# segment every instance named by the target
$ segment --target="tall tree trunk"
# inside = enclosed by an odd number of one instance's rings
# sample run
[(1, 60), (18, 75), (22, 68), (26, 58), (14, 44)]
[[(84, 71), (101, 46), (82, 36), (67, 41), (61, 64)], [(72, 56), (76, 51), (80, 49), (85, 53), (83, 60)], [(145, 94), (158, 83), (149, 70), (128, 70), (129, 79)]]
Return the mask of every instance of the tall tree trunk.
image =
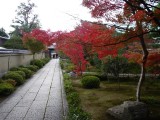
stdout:
[(136, 100), (138, 101), (142, 100), (140, 99), (141, 95), (141, 91), (143, 83), (145, 80), (145, 78), (146, 68), (145, 68), (148, 56), (148, 52), (144, 38), (144, 35), (141, 33), (143, 33), (142, 22), (140, 21), (136, 21), (136, 24), (138, 29), (137, 33), (138, 31), (138, 34), (142, 34), (139, 36), (141, 46), (142, 48), (143, 55), (142, 59), (141, 68), (141, 74), (138, 82), (136, 94)]
[(141, 68), (141, 73), (139, 81), (137, 86), (136, 99), (138, 101), (142, 100), (140, 98), (141, 93), (142, 85), (145, 80), (145, 72), (146, 74), (145, 70), (146, 71), (145, 67), (147, 60), (148, 56), (148, 52), (146, 46), (143, 36), (138, 37), (140, 38), (140, 42), (142, 47), (143, 53), (142, 61)]

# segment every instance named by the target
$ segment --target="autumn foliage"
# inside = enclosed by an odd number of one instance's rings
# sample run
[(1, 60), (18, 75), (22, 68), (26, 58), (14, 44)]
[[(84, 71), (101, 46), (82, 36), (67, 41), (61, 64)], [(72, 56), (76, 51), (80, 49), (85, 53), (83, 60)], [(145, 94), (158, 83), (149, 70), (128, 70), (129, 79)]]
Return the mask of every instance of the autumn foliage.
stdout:
[[(55, 32), (47, 31), (36, 29), (32, 31), (29, 35), (30, 36), (39, 41), (40, 41), (46, 45), (50, 45), (55, 42), (58, 50), (60, 50), (67, 55), (76, 66), (76, 71), (80, 72), (84, 71), (87, 64), (90, 64), (86, 61), (93, 55), (91, 54), (97, 53), (100, 59), (109, 55), (114, 57), (119, 54), (119, 50), (123, 49), (124, 53), (123, 54), (129, 61), (134, 62), (141, 64), (141, 75), (137, 87), (137, 91), (136, 96), (138, 102), (140, 99), (140, 93), (142, 84), (145, 79), (146, 67), (151, 66), (157, 68), (152, 72), (160, 73), (156, 69), (159, 68), (160, 62), (160, 50), (152, 47), (152, 44), (155, 44), (155, 40), (152, 36), (152, 34), (160, 35), (160, 28), (159, 30), (160, 24), (160, 9), (159, 5), (160, 5), (159, 1), (141, 0), (83, 0), (83, 5), (91, 10), (92, 16), (99, 19), (102, 19), (103, 22), (92, 22), (81, 20), (81, 24), (76, 27), (75, 30), (68, 32), (63, 32), (59, 31)], [(25, 40), (25, 34), (24, 37)]]
[[(93, 17), (98, 18), (103, 18), (107, 22), (112, 22), (112, 24), (97, 22), (81, 21), (81, 24), (76, 27), (75, 30), (68, 32), (57, 31), (57, 32), (46, 31), (38, 29), (33, 30), (29, 33), (24, 35), (24, 40), (28, 35), (43, 43), (48, 46), (55, 42), (57, 46), (57, 49), (63, 51), (72, 61), (77, 67), (76, 70), (79, 71), (84, 71), (87, 64), (88, 57), (93, 54), (97, 53), (100, 59), (109, 55), (113, 56), (113, 57), (118, 55), (120, 49), (125, 49), (124, 56), (130, 60), (136, 62), (140, 64), (143, 63), (142, 57), (144, 55), (142, 46), (140, 45), (142, 39), (145, 44), (150, 44), (154, 42), (154, 39), (147, 37), (151, 33), (157, 33), (160, 31), (152, 29), (154, 27), (160, 26), (158, 19), (160, 19), (160, 8), (156, 5), (154, 6), (147, 0), (146, 1), (142, 0), (127, 0), (129, 1), (121, 0), (100, 0), (102, 1), (96, 0), (83, 0), (82, 4), (90, 9)], [(149, 54), (146, 61), (145, 66), (150, 66), (160, 64), (160, 53), (156, 50), (147, 45), (147, 48), (150, 48)], [(156, 0), (154, 4), (159, 4)], [(154, 9), (147, 9), (151, 7)]]

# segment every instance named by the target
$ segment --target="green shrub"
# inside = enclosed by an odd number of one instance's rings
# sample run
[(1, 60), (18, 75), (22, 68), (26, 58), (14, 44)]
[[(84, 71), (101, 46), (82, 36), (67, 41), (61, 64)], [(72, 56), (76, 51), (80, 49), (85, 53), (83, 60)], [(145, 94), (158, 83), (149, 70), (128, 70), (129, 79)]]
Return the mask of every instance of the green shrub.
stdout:
[(64, 86), (65, 90), (65, 91), (67, 94), (73, 91), (72, 81), (71, 80), (69, 75), (68, 74), (64, 74), (64, 77), (63, 75), (65, 82)]
[(71, 78), (66, 72), (63, 76), (64, 80), (70, 80)]
[(67, 118), (67, 120), (92, 120), (91, 117), (91, 115), (86, 112), (81, 108), (83, 107), (77, 106), (78, 107), (73, 106), (69, 106), (69, 112)]
[(0, 83), (0, 95), (7, 95), (11, 94), (14, 90), (15, 89), (13, 85), (9, 83), (5, 82), (6, 83)]
[(9, 70), (11, 71), (18, 71), (20, 69), (18, 67), (14, 67)]
[(73, 105), (71, 106), (78, 106), (80, 104), (80, 100), (79, 96), (77, 92), (71, 92), (67, 97), (68, 103), (71, 104)]
[(73, 91), (73, 89), (72, 82), (67, 80), (65, 85), (64, 86), (66, 94), (67, 93), (69, 93)]
[(25, 72), (19, 70), (17, 71), (13, 71), (15, 72), (22, 76), (24, 80), (26, 77), (26, 76)]
[(16, 86), (17, 82), (16, 81), (11, 79), (8, 79), (3, 82), (9, 83), (14, 86)]
[(26, 67), (28, 69), (34, 72), (35, 72), (39, 69), (38, 66), (34, 65), (30, 65)]
[(31, 77), (33, 73), (32, 71), (26, 68), (19, 68), (19, 70), (24, 72), (26, 76), (26, 79)]
[(43, 58), (45, 59), (41, 59), (41, 61), (43, 64), (44, 65), (50, 61), (50, 58)]
[(23, 67), (13, 67), (15, 68), (11, 68), (9, 72), (12, 71), (16, 72), (17, 73), (23, 77), (24, 80), (26, 77), (26, 73), (20, 69), (25, 68)]
[(42, 62), (43, 66), (47, 63), (42, 59), (40, 61)]
[(72, 85), (72, 82), (70, 76), (68, 74), (64, 74), (64, 83), (65, 91), (67, 96), (67, 100), (69, 105), (69, 109), (67, 117), (67, 120), (91, 120), (91, 116), (86, 112), (83, 110), (80, 104), (80, 98), (78, 94), (74, 89)]
[(61, 69), (64, 69), (64, 65), (62, 59), (60, 62)]
[(98, 88), (100, 84), (100, 79), (98, 77), (94, 76), (86, 76), (82, 78), (81, 82), (83, 87), (86, 88)]
[(108, 78), (107, 74), (101, 74), (94, 72), (91, 72), (83, 74), (83, 77), (88, 76), (94, 76), (98, 77), (101, 81), (106, 81)]
[(13, 71), (14, 72), (9, 72), (3, 76), (3, 79), (12, 79), (16, 81), (18, 86), (19, 85), (20, 85), (24, 83), (24, 80), (22, 76), (17, 73)]
[(43, 62), (40, 60), (33, 60), (29, 63), (32, 65), (35, 65), (39, 67), (40, 68), (44, 67), (43, 66)]
[(21, 65), (18, 67), (23, 68), (26, 66)]
[(45, 58), (41, 60), (45, 63), (45, 64), (49, 62), (50, 60), (50, 58)]
[[(63, 66), (65, 71), (68, 73), (74, 70), (75, 69), (75, 65), (73, 63), (69, 62), (64, 62)], [(63, 62), (63, 61), (62, 60), (62, 62)]]
[(74, 70), (75, 66), (72, 64), (68, 65), (65, 67), (66, 72), (68, 73)]

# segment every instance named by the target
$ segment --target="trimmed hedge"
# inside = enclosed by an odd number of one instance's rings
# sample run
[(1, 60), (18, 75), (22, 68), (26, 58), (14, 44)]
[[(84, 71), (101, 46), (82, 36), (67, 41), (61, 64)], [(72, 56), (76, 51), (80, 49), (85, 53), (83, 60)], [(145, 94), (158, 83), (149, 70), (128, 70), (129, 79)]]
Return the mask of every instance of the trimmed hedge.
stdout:
[(41, 60), (44, 64), (44, 65), (50, 61), (50, 58), (43, 58), (45, 59), (41, 59)]
[(22, 65), (18, 67), (14, 67), (10, 69), (10, 71), (2, 77), (3, 80), (0, 79), (0, 95), (7, 95), (11, 94), (14, 90), (16, 85), (20, 85), (24, 83), (25, 81), (25, 79), (30, 78), (33, 74), (33, 72), (35, 72), (44, 65), (48, 62), (49, 62), (50, 58), (44, 58), (46, 59), (36, 60), (32, 60), (31, 63), (33, 65), (30, 65), (26, 66), (26, 67)]
[(32, 71), (26, 68), (19, 68), (19, 70), (24, 72), (26, 76), (26, 79), (31, 77), (33, 73)]
[(17, 71), (13, 71), (15, 72), (22, 76), (24, 80), (26, 77), (26, 76), (25, 72), (19, 70)]
[(40, 68), (42, 68), (44, 64), (41, 60), (32, 60), (30, 63), (30, 65), (35, 65), (39, 67)]
[(79, 96), (77, 92), (75, 90), (72, 85), (71, 78), (68, 76), (70, 75), (64, 74), (64, 86), (67, 97), (67, 100), (69, 105), (69, 109), (67, 117), (67, 120), (91, 120), (91, 118), (90, 114), (89, 114), (83, 110), (80, 104), (80, 100), (81, 101)]
[(5, 82), (4, 83), (0, 83), (0, 95), (8, 95), (12, 93), (15, 89), (13, 85), (9, 83)]
[(8, 80), (4, 80), (4, 82), (9, 83), (14, 86), (16, 86), (17, 82), (16, 81), (11, 79), (6, 79)]
[(68, 94), (74, 91), (73, 89), (72, 82), (70, 79), (70, 76), (67, 74), (65, 74), (63, 75), (65, 82), (64, 86), (66, 94)]
[(30, 65), (26, 67), (28, 69), (34, 72), (35, 72), (39, 69), (38, 66), (34, 65)]
[(67, 96), (68, 104), (72, 104), (72, 106), (78, 106), (80, 104), (80, 100), (79, 96), (77, 92), (72, 92), (68, 95), (70, 96)]
[(19, 69), (19, 67), (14, 67), (9, 70), (11, 71), (18, 71)]
[(94, 76), (86, 76), (82, 78), (81, 82), (83, 87), (86, 88), (90, 88), (88, 89), (93, 88), (99, 88), (100, 84), (100, 79), (98, 77)]
[(22, 76), (16, 72), (12, 71), (13, 72), (9, 72), (3, 76), (3, 79), (12, 79), (16, 81), (18, 86), (19, 85), (20, 85), (24, 83), (24, 80)]
[(101, 82), (102, 81), (107, 81), (108, 79), (108, 78), (107, 74), (103, 74), (95, 73), (87, 73), (83, 74), (83, 77), (88, 76), (95, 76), (99, 78)]

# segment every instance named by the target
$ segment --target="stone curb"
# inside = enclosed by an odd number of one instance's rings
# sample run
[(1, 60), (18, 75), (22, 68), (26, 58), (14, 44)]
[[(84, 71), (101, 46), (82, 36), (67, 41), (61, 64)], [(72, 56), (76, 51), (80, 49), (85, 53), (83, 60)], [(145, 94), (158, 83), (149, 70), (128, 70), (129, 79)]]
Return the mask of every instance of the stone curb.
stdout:
[(61, 86), (61, 91), (62, 95), (61, 93), (62, 97), (62, 103), (63, 107), (62, 105), (63, 109), (63, 114), (64, 120), (68, 119), (67, 118), (68, 110), (68, 103), (67, 102), (66, 95), (64, 87), (63, 77), (62, 70), (59, 64), (60, 70), (59, 68), (60, 72), (59, 70), (60, 74)]

